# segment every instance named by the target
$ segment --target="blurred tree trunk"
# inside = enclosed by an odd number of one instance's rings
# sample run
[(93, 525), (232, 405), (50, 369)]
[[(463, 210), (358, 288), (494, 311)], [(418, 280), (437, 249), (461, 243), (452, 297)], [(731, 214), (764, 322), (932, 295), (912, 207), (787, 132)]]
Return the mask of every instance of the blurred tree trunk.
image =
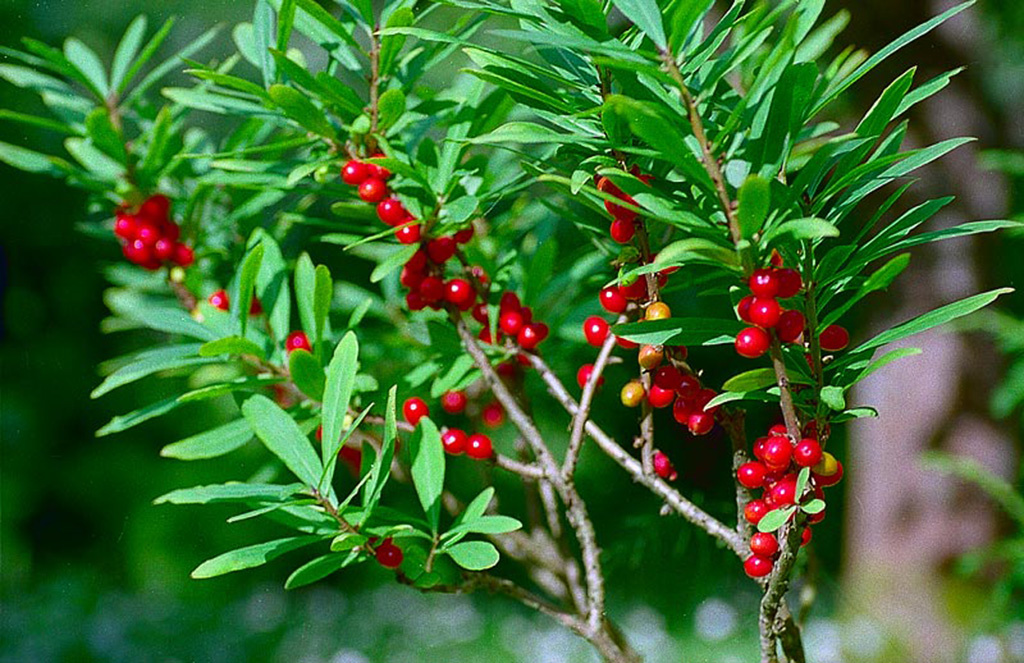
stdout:
[[(955, 556), (994, 539), (999, 517), (983, 497), (950, 479), (918, 467), (919, 453), (932, 447), (973, 457), (1001, 475), (1012, 475), (1016, 466), (1013, 440), (987, 418), (988, 392), (998, 376), (999, 358), (987, 341), (941, 331), (912, 339), (908, 344), (925, 349), (923, 355), (905, 359), (865, 381), (853, 401), (877, 405), (881, 418), (856, 422), (849, 431), (845, 566), (840, 607), (847, 619), (869, 618), (880, 630), (888, 645), (867, 660), (905, 660), (926, 663), (948, 663), (963, 658), (965, 635), (950, 617), (943, 566)], [(991, 286), (981, 259), (988, 239), (943, 242), (914, 252), (913, 264), (893, 295), (894, 309), (878, 312), (869, 326), (875, 331)], [(981, 146), (1006, 146), (1011, 108), (1001, 108), (984, 97), (978, 68), (961, 73), (948, 88), (914, 110), (909, 139), (919, 147), (962, 134), (979, 137)], [(1006, 218), (1008, 201), (1003, 179), (976, 167), (977, 146), (973, 144), (958, 149), (925, 172), (916, 188), (918, 196), (956, 194), (958, 200), (930, 223), (936, 228), (977, 219)], [(919, 84), (942, 72), (980, 60), (988, 45), (975, 7), (908, 48), (859, 86), (864, 108), (911, 62), (919, 65), (914, 83)], [(945, 0), (843, 0), (853, 14), (845, 40), (875, 52), (898, 35), (955, 3)]]

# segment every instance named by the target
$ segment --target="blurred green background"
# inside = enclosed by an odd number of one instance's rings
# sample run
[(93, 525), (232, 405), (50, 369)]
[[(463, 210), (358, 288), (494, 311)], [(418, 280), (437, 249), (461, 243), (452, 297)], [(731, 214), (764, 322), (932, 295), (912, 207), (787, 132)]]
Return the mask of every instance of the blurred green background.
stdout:
[[(252, 541), (264, 530), (254, 523), (223, 525), (228, 509), (152, 506), (151, 499), (171, 489), (245, 475), (258, 461), (244, 453), (196, 465), (159, 458), (160, 447), (200, 429), (188, 416), (160, 419), (120, 435), (96, 439), (92, 433), (114, 415), (154, 400), (165, 387), (152, 380), (92, 402), (88, 396), (98, 382), (97, 365), (143, 344), (136, 335), (101, 336), (103, 263), (117, 259), (117, 247), (81, 236), (73, 226), (87, 220), (82, 195), (44, 177), (27, 175), (1, 164), (0, 284), (3, 298), (0, 365), (0, 661), (390, 661), (596, 661), (586, 644), (548, 621), (497, 598), (426, 596), (390, 582), (390, 574), (366, 567), (287, 594), (281, 586), (290, 567), (279, 563), (209, 581), (191, 581), (187, 573), (205, 558)], [(956, 560), (969, 551), (1009, 539), (1014, 527), (980, 491), (916, 466), (920, 451), (934, 447), (972, 456), (1019, 487), (1020, 408), (994, 420), (989, 396), (1012, 362), (986, 334), (956, 339), (942, 333), (922, 340), (927, 354), (908, 370), (893, 369), (866, 385), (861, 400), (878, 406), (883, 418), (850, 429), (847, 491), (815, 534), (818, 601), (806, 625), (809, 661), (906, 661), (989, 663), (1024, 661), (1020, 563), (985, 565), (980, 575), (965, 576)], [(756, 593), (732, 559), (678, 519), (657, 517), (657, 504), (622, 479), (611, 492), (593, 469), (581, 478), (607, 559), (612, 612), (649, 661), (754, 661)], [(1020, 210), (1023, 167), (1008, 175), (978, 166), (981, 151), (1024, 149), (1024, 2), (982, 0), (976, 8), (896, 57), (857, 87), (846, 122), (862, 114), (886, 82), (916, 63), (920, 81), (961, 64), (969, 66), (937, 100), (916, 110), (911, 139), (920, 143), (966, 134), (980, 137), (976, 147), (960, 151), (923, 175), (922, 192), (956, 192), (955, 218), (1001, 218)], [(23, 35), (57, 44), (72, 33), (107, 54), (133, 15), (144, 10), (153, 22), (180, 17), (172, 40), (182, 43), (212, 25), (249, 20), (251, 5), (238, 0), (140, 2), (7, 0), (0, 4), (0, 44), (14, 46)], [(915, 255), (914, 267), (888, 306), (852, 323), (864, 329), (987, 287), (1022, 284), (1021, 240), (1005, 236), (952, 244)], [(846, 6), (854, 12), (841, 41), (873, 49), (952, 3), (935, 0), (829, 1), (826, 16)], [(699, 497), (724, 457), (695, 444), (680, 472)], [(3, 123), (0, 141), (57, 149), (59, 137)], [(6, 108), (24, 108), (34, 100), (5, 84), (0, 95)], [(204, 52), (208, 58), (230, 52), (226, 36)], [(1021, 295), (1012, 296), (1003, 311), (1024, 315)], [(219, 416), (192, 408), (191, 417)], [(984, 163), (1014, 164), (997, 156)]]

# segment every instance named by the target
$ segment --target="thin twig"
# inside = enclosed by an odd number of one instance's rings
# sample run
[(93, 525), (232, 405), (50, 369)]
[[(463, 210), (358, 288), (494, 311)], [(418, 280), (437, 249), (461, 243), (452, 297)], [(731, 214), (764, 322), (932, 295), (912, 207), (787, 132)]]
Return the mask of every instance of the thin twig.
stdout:
[[(562, 467), (563, 476), (570, 477), (574, 474), (583, 443), (585, 424), (588, 419), (593, 398), (596, 393), (604, 369), (616, 344), (616, 336), (609, 332), (603, 344), (595, 361), (589, 380), (584, 386), (580, 401), (580, 407), (573, 418), (571, 435), (566, 455)], [(621, 316), (620, 321), (625, 318)]]
[(790, 382), (782, 353), (781, 345), (774, 330), (770, 330), (771, 338), (771, 343), (769, 351), (778, 386), (780, 390), (780, 404), (787, 432), (793, 440), (799, 440), (801, 436), (801, 428), (793, 400), (790, 386)]

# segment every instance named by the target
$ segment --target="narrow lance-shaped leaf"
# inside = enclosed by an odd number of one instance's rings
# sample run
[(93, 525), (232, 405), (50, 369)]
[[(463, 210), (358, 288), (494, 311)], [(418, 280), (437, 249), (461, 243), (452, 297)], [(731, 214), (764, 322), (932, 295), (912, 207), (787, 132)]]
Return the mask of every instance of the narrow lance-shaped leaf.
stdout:
[(260, 566), (288, 552), (320, 541), (323, 537), (311, 535), (285, 538), (233, 550), (206, 561), (192, 571), (191, 576), (196, 579), (202, 579), (214, 577), (236, 571)]
[(111, 70), (110, 87), (114, 90), (120, 90), (123, 81), (125, 81), (125, 76), (139, 52), (147, 27), (147, 18), (143, 15), (139, 15), (130, 23), (116, 49)]
[(257, 436), (271, 452), (281, 460), (289, 470), (307, 486), (317, 487), (323, 468), (312, 447), (309, 440), (292, 418), (268, 397), (258, 394), (249, 398), (242, 406), (242, 412)]
[(247, 328), (250, 308), (252, 303), (256, 281), (263, 257), (264, 249), (263, 244), (257, 244), (249, 252), (243, 261), (239, 271), (237, 296), (233, 298), (232, 314), (238, 322), (243, 336)]
[(244, 418), (214, 428), (165, 446), (160, 452), (160, 456), (182, 460), (193, 460), (219, 457), (245, 445), (253, 436), (252, 428)]
[(663, 23), (661, 11), (656, 0), (613, 0), (614, 5), (632, 22), (653, 41), (659, 49), (666, 49), (667, 41)]
[(411, 445), (413, 456), (411, 471), (413, 481), (418, 497), (433, 531), (437, 533), (440, 515), (440, 503), (445, 471), (445, 456), (438, 429), (429, 417), (424, 417), (418, 424), (412, 438)]
[[(322, 416), (322, 456), (325, 467), (328, 463), (330, 456), (337, 453), (335, 446), (342, 433), (354, 388), (358, 364), (359, 343), (354, 333), (348, 332), (336, 347), (328, 368), (324, 390)], [(327, 477), (327, 484), (331, 482), (331, 477)]]
[[(375, 458), (367, 474), (371, 477), (364, 486), (363, 499), (363, 514), (360, 520), (360, 525), (368, 519), (378, 503), (384, 487), (388, 480), (397, 437), (396, 410), (396, 399), (397, 387), (393, 386), (389, 391), (385, 414), (384, 435), (380, 452)], [(370, 449), (364, 445), (364, 454)]]

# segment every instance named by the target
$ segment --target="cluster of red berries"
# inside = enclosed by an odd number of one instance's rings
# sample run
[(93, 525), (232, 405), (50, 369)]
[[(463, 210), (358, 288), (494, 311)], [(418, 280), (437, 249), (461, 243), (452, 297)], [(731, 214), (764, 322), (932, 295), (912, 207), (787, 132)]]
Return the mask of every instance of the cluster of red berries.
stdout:
[[(749, 501), (744, 510), (746, 520), (756, 526), (768, 511), (800, 503), (802, 496), (797, 494), (798, 472), (803, 468), (811, 468), (809, 485), (816, 499), (824, 499), (823, 488), (837, 484), (843, 476), (842, 464), (822, 448), (816, 437), (812, 426), (807, 427), (801, 440), (794, 442), (787, 433), (785, 426), (778, 424), (769, 428), (768, 435), (757, 439), (753, 446), (753, 454), (757, 460), (745, 463), (737, 469), (737, 481), (747, 489), (764, 489), (761, 498)], [(762, 577), (771, 572), (779, 545), (775, 534), (759, 532), (752, 536), (750, 546), (752, 555), (743, 562), (746, 573), (752, 577)], [(824, 519), (825, 511), (807, 515), (807, 525), (801, 533), (801, 544), (806, 545), (811, 539), (810, 526)]]
[[(486, 460), (493, 457), (493, 443), (487, 435), (479, 433), (468, 435), (465, 431), (455, 428), (446, 428), (441, 435), (441, 439), (445, 452), (451, 455), (458, 455), (465, 452), (468, 457), (477, 460)], [(429, 416), (429, 407), (424, 400), (418, 397), (411, 397), (403, 403), (403, 419), (412, 426), (416, 426), (422, 418)]]
[[(459, 390), (449, 390), (442, 395), (440, 400), (442, 409), (447, 413), (453, 415), (459, 415), (464, 413), (469, 403), (469, 399), (465, 391)], [(505, 410), (499, 402), (493, 401), (484, 405), (480, 410), (480, 418), (485, 425), (491, 428), (497, 428), (505, 423)]]
[[(219, 310), (226, 312), (230, 310), (230, 302), (228, 294), (224, 289), (220, 289), (211, 294), (208, 298), (208, 303), (213, 307)], [(263, 313), (263, 309), (261, 301), (254, 295), (250, 303), (250, 307), (249, 314), (255, 316)]]
[[(534, 351), (549, 335), (550, 331), (547, 324), (534, 320), (532, 308), (522, 305), (518, 296), (509, 290), (500, 296), (497, 326), (497, 338), (492, 339), (486, 303), (480, 303), (473, 307), (472, 318), (483, 326), (478, 335), (479, 339), (485, 343), (492, 344), (499, 344), (505, 336), (511, 339), (521, 350)], [(530, 365), (524, 356), (520, 361), (523, 365)]]
[[(803, 286), (802, 278), (796, 270), (779, 266), (755, 270), (747, 282), (752, 294), (740, 299), (736, 311), (741, 320), (754, 325), (740, 331), (735, 340), (736, 352), (745, 358), (758, 358), (768, 351), (771, 341), (768, 330), (774, 329), (779, 340), (784, 343), (798, 343), (802, 341), (806, 326), (805, 316), (799, 310), (784, 310), (777, 300), (793, 297), (798, 294)], [(819, 345), (824, 351), (835, 352), (843, 349), (849, 344), (849, 335), (846, 329), (838, 325), (830, 325), (819, 333)], [(773, 262), (782, 262), (773, 258)]]
[(118, 210), (114, 226), (114, 234), (121, 239), (124, 256), (131, 262), (149, 270), (156, 270), (168, 262), (185, 268), (194, 262), (194, 253), (192, 248), (179, 241), (180, 227), (169, 217), (170, 201), (165, 195), (157, 194), (148, 198), (132, 213), (126, 205)]
[[(639, 213), (605, 199), (604, 204), (607, 211), (612, 215), (613, 219), (609, 229), (609, 233), (613, 240), (620, 244), (629, 243), (634, 237), (636, 230), (636, 220)], [(636, 206), (636, 201), (629, 195), (624, 192), (607, 177), (599, 176), (596, 185), (599, 190), (629, 204)], [(634, 166), (631, 172), (646, 184), (652, 179), (652, 175), (640, 174), (638, 167)]]

